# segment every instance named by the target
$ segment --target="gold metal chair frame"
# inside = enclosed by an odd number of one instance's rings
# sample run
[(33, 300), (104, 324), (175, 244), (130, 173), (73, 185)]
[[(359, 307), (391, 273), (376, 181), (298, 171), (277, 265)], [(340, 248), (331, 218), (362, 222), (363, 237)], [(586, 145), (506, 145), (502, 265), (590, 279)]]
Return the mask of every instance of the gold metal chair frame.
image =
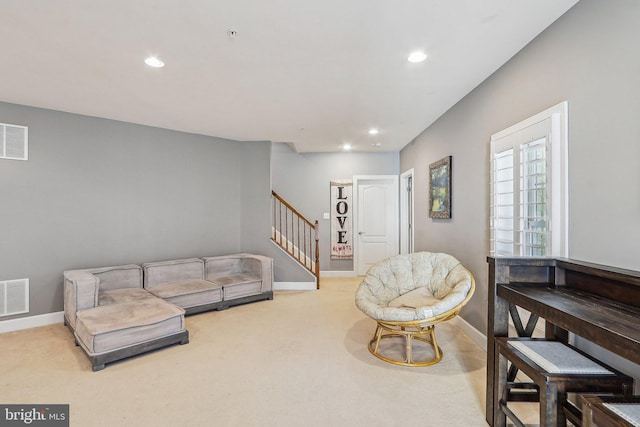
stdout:
[[(447, 321), (458, 315), (461, 309), (469, 300), (473, 294), (475, 289), (475, 281), (472, 275), (472, 281), (470, 290), (464, 300), (458, 305), (452, 309), (439, 315), (424, 319), (409, 321), (393, 321), (377, 320), (377, 327), (373, 337), (369, 343), (368, 348), (371, 353), (378, 358), (386, 362), (401, 366), (418, 367), (424, 367), (433, 365), (437, 363), (442, 359), (443, 353), (437, 342), (435, 332), (435, 324), (442, 322)], [(405, 358), (402, 360), (385, 356), (379, 352), (381, 340), (394, 337), (404, 337), (405, 341)], [(421, 341), (430, 345), (434, 348), (435, 357), (431, 359), (419, 361), (413, 360), (413, 340)]]

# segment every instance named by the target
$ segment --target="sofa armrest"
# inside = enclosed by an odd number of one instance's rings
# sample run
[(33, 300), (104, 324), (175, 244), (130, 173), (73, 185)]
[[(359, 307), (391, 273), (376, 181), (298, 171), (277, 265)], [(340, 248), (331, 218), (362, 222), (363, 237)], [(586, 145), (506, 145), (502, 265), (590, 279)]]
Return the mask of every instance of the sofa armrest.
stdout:
[(69, 322), (71, 327), (75, 327), (76, 312), (82, 310), (98, 306), (99, 286), (100, 281), (98, 277), (86, 270), (72, 270), (63, 272), (64, 278), (64, 309), (66, 321)]
[(262, 292), (272, 291), (273, 287), (273, 259), (269, 257), (251, 254), (243, 254), (243, 270), (244, 272), (262, 277)]

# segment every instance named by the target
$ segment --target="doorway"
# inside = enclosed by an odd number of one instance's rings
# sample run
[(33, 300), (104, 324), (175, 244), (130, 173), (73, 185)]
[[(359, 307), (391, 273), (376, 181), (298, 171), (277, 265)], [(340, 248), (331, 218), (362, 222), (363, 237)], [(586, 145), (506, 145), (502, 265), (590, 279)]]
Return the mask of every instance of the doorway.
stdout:
[(355, 221), (354, 228), (354, 269), (357, 275), (365, 275), (369, 268), (377, 262), (394, 255), (398, 254), (399, 247), (398, 240), (398, 176), (392, 175), (381, 175), (377, 176), (354, 176), (355, 203), (356, 211), (354, 217)]

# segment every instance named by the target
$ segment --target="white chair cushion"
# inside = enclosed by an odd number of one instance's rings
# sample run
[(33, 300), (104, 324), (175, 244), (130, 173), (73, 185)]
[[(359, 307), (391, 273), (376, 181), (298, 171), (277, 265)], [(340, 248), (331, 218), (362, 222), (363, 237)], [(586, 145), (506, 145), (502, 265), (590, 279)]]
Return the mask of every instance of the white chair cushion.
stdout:
[(372, 266), (356, 292), (356, 305), (363, 313), (377, 320), (400, 321), (424, 320), (450, 311), (463, 302), (472, 288), (473, 278), (467, 269), (462, 266), (458, 260), (448, 254), (421, 252), (412, 254), (395, 256), (382, 261)]

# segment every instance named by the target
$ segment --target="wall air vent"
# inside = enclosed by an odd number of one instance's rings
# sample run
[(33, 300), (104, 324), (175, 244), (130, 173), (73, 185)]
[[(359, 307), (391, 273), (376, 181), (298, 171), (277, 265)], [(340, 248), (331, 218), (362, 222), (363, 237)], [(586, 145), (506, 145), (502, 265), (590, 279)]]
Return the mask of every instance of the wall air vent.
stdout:
[(0, 159), (27, 160), (28, 158), (28, 128), (24, 126), (15, 125), (0, 123)]
[(20, 279), (18, 280), (14, 280), (0, 281), (0, 316), (5, 316), (17, 314), (26, 313), (29, 311), (29, 279)]

